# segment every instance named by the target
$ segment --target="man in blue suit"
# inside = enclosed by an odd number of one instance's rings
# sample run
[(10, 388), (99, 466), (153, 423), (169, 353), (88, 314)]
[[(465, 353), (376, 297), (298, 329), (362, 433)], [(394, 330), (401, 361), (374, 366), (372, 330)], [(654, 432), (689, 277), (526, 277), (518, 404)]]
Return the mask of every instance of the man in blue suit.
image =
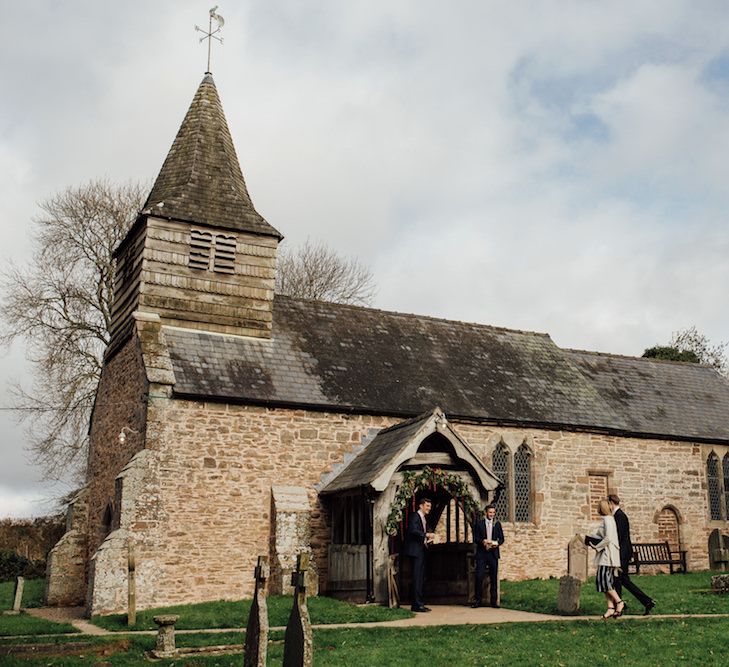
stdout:
[(490, 588), (490, 606), (499, 608), (498, 599), (498, 568), (500, 556), (500, 547), (504, 542), (504, 533), (500, 522), (495, 519), (496, 510), (493, 505), (488, 505), (485, 509), (485, 516), (477, 519), (473, 525), (474, 540), (476, 547), (476, 582), (475, 600), (471, 607), (483, 607), (482, 600), (483, 586), (486, 568), (489, 572)]
[(427, 531), (426, 517), (432, 508), (432, 501), (428, 498), (420, 498), (418, 511), (410, 515), (404, 545), (404, 555), (410, 557), (412, 566), (412, 601), (411, 610), (415, 612), (427, 612), (431, 611), (424, 603), (423, 594), (425, 570), (426, 545), (432, 542), (434, 534)]

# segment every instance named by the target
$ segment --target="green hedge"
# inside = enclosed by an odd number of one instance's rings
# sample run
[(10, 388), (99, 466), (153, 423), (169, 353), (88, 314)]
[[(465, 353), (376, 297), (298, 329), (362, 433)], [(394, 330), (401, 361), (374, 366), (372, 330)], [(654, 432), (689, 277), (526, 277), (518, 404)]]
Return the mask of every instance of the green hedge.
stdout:
[(28, 578), (37, 578), (45, 576), (46, 563), (43, 560), (33, 561), (21, 555), (11, 551), (0, 550), (0, 581), (13, 581), (16, 577), (21, 576)]

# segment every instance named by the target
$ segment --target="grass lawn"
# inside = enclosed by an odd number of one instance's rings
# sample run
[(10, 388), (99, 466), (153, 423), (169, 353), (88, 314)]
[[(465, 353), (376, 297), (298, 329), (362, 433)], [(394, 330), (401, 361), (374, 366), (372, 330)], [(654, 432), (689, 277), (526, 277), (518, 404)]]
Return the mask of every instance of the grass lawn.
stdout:
[[(24, 583), (24, 590), (22, 603), (22, 607), (26, 608), (42, 606), (45, 588), (45, 579), (27, 579)], [(7, 582), (0, 582), (0, 610), (7, 610), (12, 609), (15, 584), (14, 580)]]
[(0, 637), (19, 635), (40, 635), (62, 633), (75, 633), (79, 631), (71, 625), (66, 623), (58, 623), (30, 616), (24, 613), (17, 615), (0, 615)]
[[(180, 614), (180, 619), (176, 625), (177, 629), (223, 628), (246, 627), (251, 603), (250, 599), (242, 601), (222, 601), (160, 608), (138, 612), (136, 625), (128, 629), (125, 614), (92, 617), (92, 622), (101, 627), (114, 631), (125, 631), (129, 629), (157, 629), (152, 619), (159, 614)], [(358, 606), (325, 597), (315, 597), (308, 600), (309, 613), (313, 623), (319, 624), (380, 621), (411, 617), (413, 613), (405, 609), (390, 609), (377, 605)], [(287, 625), (293, 602), (291, 597), (273, 596), (268, 598), (269, 623), (271, 627)]]
[[(696, 614), (729, 613), (729, 597), (704, 592), (710, 587), (711, 571), (685, 574), (631, 576), (632, 580), (647, 594), (655, 599), (657, 604), (652, 613), (661, 614)], [(559, 584), (559, 579), (517, 581), (515, 582), (502, 581), (502, 606), (513, 609), (553, 614), (557, 612), (556, 603)], [(581, 612), (587, 615), (602, 614), (605, 609), (604, 595), (596, 592), (594, 578), (583, 584), (581, 596)], [(628, 605), (627, 614), (643, 614), (643, 606), (626, 590), (624, 597)]]
[[(314, 663), (321, 667), (346, 665), (407, 667), (425, 664), (463, 666), (478, 665), (549, 666), (580, 667), (594, 662), (622, 664), (634, 667), (653, 667), (682, 664), (706, 667), (726, 665), (729, 618), (705, 619), (629, 621), (625, 619), (606, 623), (602, 621), (508, 624), (493, 626), (441, 626), (401, 629), (383, 628), (320, 629), (314, 632), (315, 653)], [(102, 663), (117, 667), (144, 664), (143, 653), (154, 645), (154, 637), (130, 637), (128, 647), (105, 657), (93, 654), (117, 639), (84, 638), (85, 648), (83, 656), (46, 656), (27, 659), (2, 654), (6, 644), (0, 644), (0, 662), (5, 667), (45, 666), (67, 667)], [(158, 661), (161, 667), (173, 665), (227, 667), (241, 664), (242, 658), (238, 655)], [(178, 637), (178, 646), (242, 643), (242, 633), (225, 633), (214, 635), (182, 635)], [(283, 646), (279, 636), (269, 644), (268, 665), (281, 665)]]

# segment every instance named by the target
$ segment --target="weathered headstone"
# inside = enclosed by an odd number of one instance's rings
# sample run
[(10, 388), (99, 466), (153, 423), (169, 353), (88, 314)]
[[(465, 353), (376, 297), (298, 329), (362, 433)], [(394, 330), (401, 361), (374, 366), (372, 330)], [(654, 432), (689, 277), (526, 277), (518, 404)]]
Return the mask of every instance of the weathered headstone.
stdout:
[(267, 556), (259, 556), (255, 572), (255, 586), (253, 599), (247, 625), (244, 652), (244, 667), (265, 667), (266, 663), (269, 625), (268, 620), (266, 592), (266, 582), (269, 576), (269, 564)]
[(128, 547), (128, 613), (127, 624), (129, 628), (136, 624), (136, 553), (134, 544), (130, 540)]
[(19, 613), (22, 605), (22, 600), (24, 588), (24, 578), (20, 576), (16, 577), (16, 582), (14, 592), (13, 612)]
[(560, 578), (557, 605), (558, 613), (567, 615), (579, 613), (580, 605), (580, 596), (582, 580), (577, 577), (568, 574)]
[(153, 617), (154, 622), (158, 625), (158, 631), (155, 648), (152, 652), (152, 655), (157, 658), (168, 658), (175, 657), (177, 653), (175, 645), (175, 638), (174, 625), (179, 619), (179, 615), (161, 615)]
[(309, 555), (305, 553), (297, 555), (296, 568), (291, 577), (291, 584), (294, 588), (294, 602), (291, 614), (286, 629), (283, 662), (284, 667), (310, 667), (313, 663), (313, 642), (312, 631), (306, 601), (306, 572), (309, 566)]
[(712, 590), (716, 593), (729, 595), (729, 574), (723, 574), (719, 575), (711, 576), (711, 586)]
[(579, 535), (575, 535), (568, 544), (568, 575), (578, 579), (582, 582), (586, 582), (588, 575), (588, 549), (583, 540)]

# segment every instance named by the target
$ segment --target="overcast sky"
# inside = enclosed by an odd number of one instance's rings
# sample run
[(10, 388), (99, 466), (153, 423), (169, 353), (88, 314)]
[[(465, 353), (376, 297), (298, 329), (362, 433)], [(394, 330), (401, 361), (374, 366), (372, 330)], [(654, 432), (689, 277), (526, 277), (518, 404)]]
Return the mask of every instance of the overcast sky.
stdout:
[[(693, 325), (716, 342), (729, 339), (726, 292), (729, 276), (729, 25), (726, 2), (656, 0), (652, 2), (517, 2), (401, 0), (220, 0), (219, 12), (225, 19), (223, 47), (214, 47), (212, 69), (253, 201), (264, 217), (294, 245), (310, 236), (370, 265), (378, 285), (377, 307), (549, 333), (560, 346), (639, 355), (647, 347), (668, 341), (673, 331)], [(66, 187), (100, 177), (119, 181), (155, 178), (205, 70), (206, 52), (192, 26), (205, 25), (212, 2), (197, 0), (0, 2), (5, 29), (0, 44), (0, 189), (1, 261), (27, 261), (36, 202)], [(66, 485), (43, 483), (24, 449), (25, 436), (7, 411), (0, 411), (0, 516), (44, 513)], [(5, 407), (7, 379), (31, 377), (19, 345), (0, 358)]]

